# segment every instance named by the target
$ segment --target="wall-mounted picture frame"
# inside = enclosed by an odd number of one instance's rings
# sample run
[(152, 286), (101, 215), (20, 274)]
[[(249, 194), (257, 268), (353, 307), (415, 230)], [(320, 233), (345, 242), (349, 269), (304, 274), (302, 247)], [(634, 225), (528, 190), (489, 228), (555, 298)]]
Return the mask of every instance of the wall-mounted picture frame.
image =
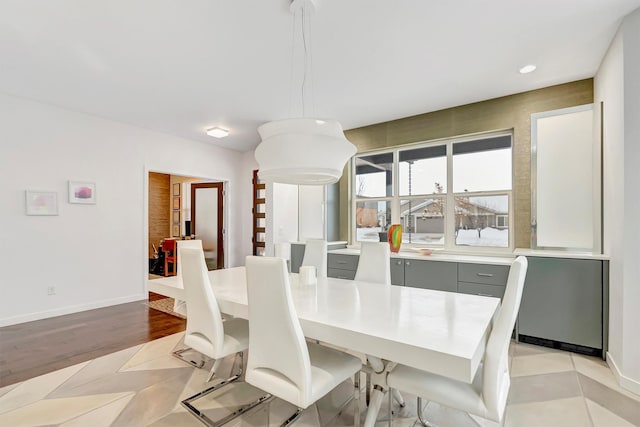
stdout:
[(172, 230), (172, 237), (180, 237), (180, 226), (178, 225), (173, 225)]
[(174, 185), (173, 183), (173, 196), (180, 196), (180, 185), (179, 183), (175, 183)]
[(180, 197), (173, 197), (173, 210), (180, 209)]
[(95, 183), (89, 182), (69, 181), (68, 185), (69, 199), (69, 203), (74, 204), (96, 204), (96, 187)]
[(58, 211), (57, 192), (43, 191), (34, 191), (29, 190), (25, 191), (26, 211), (26, 215), (39, 216), (53, 216), (58, 215)]
[(174, 210), (172, 213), (172, 223), (175, 225), (179, 225), (180, 223), (180, 211), (178, 210)]

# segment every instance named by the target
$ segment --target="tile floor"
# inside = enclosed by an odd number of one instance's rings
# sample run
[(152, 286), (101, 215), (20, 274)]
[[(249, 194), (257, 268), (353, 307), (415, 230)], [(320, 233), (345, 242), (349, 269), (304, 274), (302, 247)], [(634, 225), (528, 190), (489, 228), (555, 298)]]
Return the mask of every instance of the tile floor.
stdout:
[[(182, 332), (0, 389), (0, 426), (155, 426), (203, 426), (200, 422), (180, 405), (182, 400), (203, 390), (208, 369), (196, 369), (171, 356), (172, 350), (182, 347)], [(535, 426), (592, 427), (640, 426), (640, 397), (620, 388), (606, 364), (598, 359), (525, 344), (512, 343), (510, 350), (512, 382), (504, 426), (523, 427)], [(345, 426), (353, 423), (351, 408), (339, 412), (341, 404), (351, 394), (350, 384), (345, 383), (315, 407), (309, 408), (297, 422), (296, 426)], [(426, 403), (425, 414), (427, 419), (441, 427), (492, 427), (496, 424), (432, 403)], [(293, 409), (284, 402), (273, 400), (270, 404), (256, 408), (229, 424), (248, 426), (278, 425)], [(200, 410), (224, 412), (226, 406), (251, 393), (241, 387), (214, 393), (194, 403)], [(405, 394), (408, 403), (405, 408), (395, 408), (394, 425), (401, 427), (413, 425), (416, 419), (416, 399)], [(386, 398), (377, 421), (380, 426), (387, 425)], [(234, 360), (230, 359), (223, 364), (222, 373), (231, 373)]]

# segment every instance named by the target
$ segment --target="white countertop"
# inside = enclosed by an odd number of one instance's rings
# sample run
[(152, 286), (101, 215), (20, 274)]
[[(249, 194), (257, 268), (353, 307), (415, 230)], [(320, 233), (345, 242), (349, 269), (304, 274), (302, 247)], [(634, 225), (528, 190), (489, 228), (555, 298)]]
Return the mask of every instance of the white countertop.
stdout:
[(599, 260), (609, 260), (610, 258), (608, 255), (583, 252), (555, 251), (545, 250), (523, 249), (517, 249), (513, 252), (515, 256), (524, 255), (522, 256), (539, 257), (562, 258), (576, 259)]
[[(423, 255), (414, 251), (401, 251), (398, 253), (392, 253), (390, 258), (410, 259), (414, 259), (432, 261), (455, 262), (498, 265), (510, 265), (515, 257), (503, 256), (472, 255), (441, 253), (434, 253), (430, 255)], [(346, 249), (338, 249), (327, 251), (332, 254), (355, 255), (360, 255), (360, 249), (348, 248)]]

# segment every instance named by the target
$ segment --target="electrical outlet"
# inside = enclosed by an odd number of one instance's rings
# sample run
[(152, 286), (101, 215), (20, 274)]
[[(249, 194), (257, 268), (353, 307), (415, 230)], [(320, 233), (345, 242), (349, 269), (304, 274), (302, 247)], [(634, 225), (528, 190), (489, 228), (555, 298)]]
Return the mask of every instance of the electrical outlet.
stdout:
[(50, 286), (48, 287), (47, 288), (47, 294), (50, 295), (56, 295), (56, 288), (54, 286)]

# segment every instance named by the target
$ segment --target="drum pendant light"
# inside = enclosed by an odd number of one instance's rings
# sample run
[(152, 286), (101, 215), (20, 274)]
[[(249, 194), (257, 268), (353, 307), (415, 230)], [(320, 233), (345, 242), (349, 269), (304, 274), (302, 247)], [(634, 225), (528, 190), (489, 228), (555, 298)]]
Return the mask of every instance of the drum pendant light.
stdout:
[[(286, 119), (265, 123), (258, 128), (261, 140), (255, 151), (255, 157), (259, 167), (259, 177), (266, 181), (292, 184), (323, 185), (334, 183), (340, 179), (345, 164), (356, 152), (356, 147), (345, 138), (341, 124), (337, 120), (309, 118), (304, 117), (304, 85), (303, 87), (303, 117)], [(291, 11), (301, 17), (305, 56), (303, 85), (307, 78), (307, 61), (309, 49), (308, 43), (309, 37), (306, 33), (305, 18), (315, 7), (315, 0), (292, 0)]]

